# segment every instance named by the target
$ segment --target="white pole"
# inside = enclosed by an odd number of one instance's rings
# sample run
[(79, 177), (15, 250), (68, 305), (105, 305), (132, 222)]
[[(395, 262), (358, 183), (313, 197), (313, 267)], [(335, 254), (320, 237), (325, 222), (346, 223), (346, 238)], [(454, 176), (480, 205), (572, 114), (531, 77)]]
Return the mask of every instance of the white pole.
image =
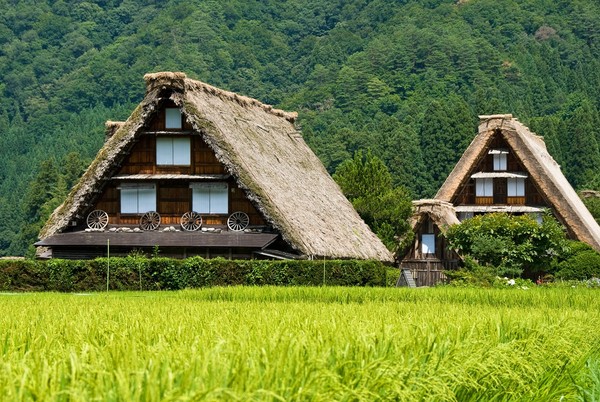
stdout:
[(107, 239), (107, 275), (106, 290), (108, 293), (109, 289), (109, 285), (110, 269), (110, 241), (111, 240)]

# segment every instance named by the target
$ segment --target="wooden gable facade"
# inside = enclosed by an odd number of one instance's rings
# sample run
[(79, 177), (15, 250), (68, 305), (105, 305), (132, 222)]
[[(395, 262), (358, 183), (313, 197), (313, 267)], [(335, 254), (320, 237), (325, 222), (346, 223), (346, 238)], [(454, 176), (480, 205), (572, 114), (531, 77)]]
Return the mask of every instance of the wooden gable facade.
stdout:
[(491, 212), (506, 212), (514, 214), (521, 214), (528, 213), (538, 217), (550, 206), (539, 189), (534, 179), (529, 174), (519, 156), (502, 135), (501, 130), (496, 130), (491, 139), (488, 146), (472, 166), (450, 201), (455, 207), (460, 221), (475, 215)]
[[(93, 209), (106, 211), (113, 225), (136, 225), (140, 220), (140, 215), (148, 211), (141, 206), (136, 212), (131, 208), (124, 208), (123, 192), (129, 189), (145, 189), (156, 200), (146, 209), (154, 210), (160, 214), (162, 225), (180, 226), (183, 214), (190, 211), (197, 211), (201, 215), (204, 227), (227, 228), (227, 220), (231, 213), (237, 211), (245, 213), (249, 218), (249, 228), (266, 228), (267, 222), (253, 205), (222, 163), (217, 160), (214, 152), (202, 138), (201, 134), (194, 131), (184, 116), (174, 104), (165, 102), (159, 109), (129, 153), (116, 173), (107, 184)], [(165, 114), (167, 110), (179, 114), (181, 120), (180, 127), (176, 129), (165, 127)], [(226, 205), (209, 206), (211, 189), (217, 190), (217, 201), (224, 201)], [(166, 151), (172, 152), (174, 156), (161, 156)], [(202, 195), (209, 200), (201, 200)]]
[(413, 241), (402, 253), (400, 264), (400, 269), (409, 269), (415, 282), (416, 286), (432, 286), (445, 280), (444, 270), (458, 269), (460, 259), (457, 253), (448, 247), (444, 234), (449, 226), (459, 223), (457, 219), (452, 205), (446, 202), (441, 202), (437, 200), (419, 200), (413, 202), (414, 213), (411, 219), (411, 224), (414, 235)]
[[(293, 250), (280, 241), (279, 235), (268, 223), (239, 186), (224, 164), (217, 159), (214, 152), (187, 120), (185, 115), (171, 100), (160, 103), (154, 115), (150, 117), (138, 136), (138, 140), (131, 144), (126, 155), (114, 166), (114, 176), (104, 179), (104, 184), (83, 212), (86, 219), (80, 219), (60, 235), (44, 243), (52, 248), (54, 258), (86, 258), (107, 255), (125, 255), (134, 250), (149, 253), (157, 246), (163, 256), (184, 257), (198, 255), (203, 257), (252, 258), (263, 256), (282, 258), (296, 258)], [(106, 214), (107, 225), (98, 230), (89, 224), (92, 214), (99, 212)], [(147, 213), (156, 213), (160, 221), (155, 229), (142, 228), (142, 222)], [(199, 227), (192, 229), (184, 227), (184, 215), (193, 212), (200, 216)], [(231, 230), (231, 217), (233, 213), (248, 217), (241, 230)], [(95, 236), (96, 241), (84, 241), (83, 236)], [(281, 250), (263, 250), (274, 244)], [(95, 232), (103, 232), (108, 236), (99, 236)], [(239, 237), (249, 232), (253, 234)]]

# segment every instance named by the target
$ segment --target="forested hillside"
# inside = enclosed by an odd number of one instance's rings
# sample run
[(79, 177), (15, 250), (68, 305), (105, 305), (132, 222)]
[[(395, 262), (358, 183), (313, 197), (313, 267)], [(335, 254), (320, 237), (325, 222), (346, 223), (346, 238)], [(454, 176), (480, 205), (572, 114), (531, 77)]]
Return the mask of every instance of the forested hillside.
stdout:
[(184, 71), (188, 76), (300, 113), (299, 123), (305, 138), (331, 172), (357, 150), (368, 149), (386, 163), (396, 184), (406, 186), (416, 198), (433, 195), (476, 132), (477, 114), (510, 112), (546, 139), (549, 149), (576, 188), (599, 186), (600, 155), (600, 4), (595, 0), (168, 0), (57, 0), (0, 0), (0, 255), (24, 254), (48, 213), (60, 203), (77, 176), (103, 144), (104, 121), (124, 119), (143, 96), (143, 73), (159, 71)]

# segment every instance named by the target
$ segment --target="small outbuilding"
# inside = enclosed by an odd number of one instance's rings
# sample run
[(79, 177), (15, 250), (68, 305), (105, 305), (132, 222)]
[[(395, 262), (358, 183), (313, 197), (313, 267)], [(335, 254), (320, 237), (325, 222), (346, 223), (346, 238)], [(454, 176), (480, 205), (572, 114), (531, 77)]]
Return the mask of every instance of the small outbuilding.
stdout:
[(448, 247), (444, 234), (449, 227), (460, 223), (456, 216), (454, 208), (450, 203), (434, 199), (425, 199), (412, 202), (414, 210), (410, 223), (414, 234), (414, 240), (403, 252), (400, 264), (400, 269), (409, 269), (417, 286), (429, 286), (437, 284), (445, 279), (443, 271), (458, 268), (459, 258), (456, 252)]

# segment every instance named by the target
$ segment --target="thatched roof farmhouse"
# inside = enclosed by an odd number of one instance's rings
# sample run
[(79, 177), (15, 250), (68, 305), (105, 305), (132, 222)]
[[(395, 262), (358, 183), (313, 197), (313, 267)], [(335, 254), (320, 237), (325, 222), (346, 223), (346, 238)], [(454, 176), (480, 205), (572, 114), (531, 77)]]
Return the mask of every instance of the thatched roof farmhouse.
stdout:
[(559, 166), (547, 151), (543, 138), (534, 134), (526, 127), (509, 115), (481, 115), (478, 133), (452, 171), (433, 200), (414, 201), (415, 210), (411, 222), (415, 236), (413, 243), (401, 255), (401, 267), (409, 269), (418, 284), (431, 285), (443, 280), (443, 270), (456, 268), (460, 256), (448, 247), (444, 238), (445, 231), (448, 227), (474, 215), (494, 212), (504, 212), (512, 214), (531, 214), (539, 218), (547, 209), (564, 225), (570, 238), (584, 242), (600, 252), (600, 228), (562, 173)]
[(587, 243), (595, 249), (600, 251), (600, 228), (575, 191), (564, 176), (559, 166), (548, 152), (542, 137), (533, 133), (524, 125), (509, 115), (489, 115), (481, 116), (478, 134), (471, 143), (436, 195), (436, 199), (453, 204), (460, 218), (469, 216), (475, 213), (497, 212), (520, 213), (539, 213), (548, 208), (565, 227), (570, 238)]
[(358, 215), (294, 126), (297, 115), (275, 109), (256, 100), (225, 91), (186, 77), (183, 73), (164, 72), (146, 75), (146, 96), (125, 122), (108, 122), (105, 144), (62, 205), (56, 209), (40, 233), (40, 240), (36, 245), (64, 258), (101, 255), (109, 241), (111, 249), (125, 253), (135, 248), (146, 249), (158, 246), (164, 254), (205, 256), (288, 258), (352, 258), (391, 261), (393, 257)]

